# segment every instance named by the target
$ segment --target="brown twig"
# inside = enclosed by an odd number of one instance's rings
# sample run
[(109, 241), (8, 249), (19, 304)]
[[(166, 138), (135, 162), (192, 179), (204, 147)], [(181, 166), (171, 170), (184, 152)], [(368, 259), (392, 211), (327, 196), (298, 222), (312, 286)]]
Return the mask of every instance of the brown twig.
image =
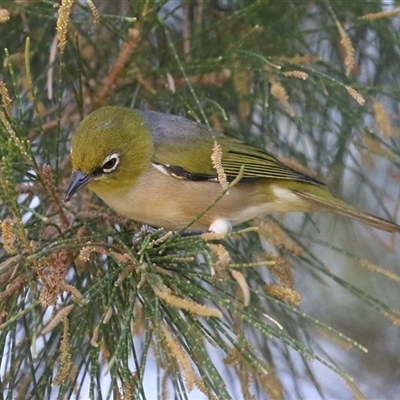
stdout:
[(99, 91), (98, 95), (95, 99), (95, 104), (96, 108), (101, 106), (105, 104), (107, 99), (111, 93), (115, 85), (117, 79), (123, 69), (127, 63), (131, 55), (137, 46), (140, 40), (140, 33), (138, 29), (134, 28), (130, 28), (128, 31), (128, 37), (122, 47), (120, 51), (117, 59), (111, 69), (110, 73), (106, 78), (103, 85)]

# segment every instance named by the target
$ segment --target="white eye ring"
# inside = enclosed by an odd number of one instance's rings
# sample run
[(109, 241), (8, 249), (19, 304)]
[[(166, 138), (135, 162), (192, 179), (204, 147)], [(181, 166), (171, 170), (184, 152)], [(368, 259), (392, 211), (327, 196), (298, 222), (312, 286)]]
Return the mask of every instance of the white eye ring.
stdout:
[(117, 153), (113, 153), (105, 158), (105, 160), (104, 160), (101, 168), (104, 173), (109, 173), (115, 170), (118, 165), (120, 160), (119, 158), (119, 154)]

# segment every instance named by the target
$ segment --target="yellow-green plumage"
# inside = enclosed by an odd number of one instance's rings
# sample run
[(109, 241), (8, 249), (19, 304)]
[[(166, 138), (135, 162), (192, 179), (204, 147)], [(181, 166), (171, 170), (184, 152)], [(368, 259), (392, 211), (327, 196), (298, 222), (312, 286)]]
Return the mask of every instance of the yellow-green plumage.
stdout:
[[(211, 160), (214, 138), (205, 126), (177, 116), (149, 111), (141, 111), (118, 107), (107, 106), (96, 110), (81, 122), (72, 140), (71, 158), (74, 175), (66, 197), (70, 197), (85, 184), (117, 212), (139, 222), (170, 230), (179, 230), (186, 226), (221, 194), (222, 188), (216, 179), (217, 175)], [(398, 225), (366, 213), (329, 194), (317, 180), (285, 165), (271, 155), (220, 132), (213, 132), (222, 149), (222, 166), (229, 180), (235, 179), (244, 165), (243, 179), (208, 212), (189, 228), (224, 232), (232, 225), (236, 225), (260, 215), (276, 212), (307, 211), (319, 211), (334, 212), (354, 218), (380, 229), (390, 231), (400, 231)]]

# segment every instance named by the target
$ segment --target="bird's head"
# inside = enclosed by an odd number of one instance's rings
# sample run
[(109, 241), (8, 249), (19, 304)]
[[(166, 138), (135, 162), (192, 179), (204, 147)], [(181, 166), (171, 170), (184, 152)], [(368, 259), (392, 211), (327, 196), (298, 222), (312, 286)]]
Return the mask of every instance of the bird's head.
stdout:
[(65, 197), (67, 201), (80, 189), (85, 186), (99, 195), (127, 190), (133, 186), (150, 161), (152, 152), (152, 146), (151, 134), (144, 120), (137, 111), (121, 107), (107, 106), (98, 109), (85, 118), (80, 124), (72, 139), (71, 156), (73, 176)]

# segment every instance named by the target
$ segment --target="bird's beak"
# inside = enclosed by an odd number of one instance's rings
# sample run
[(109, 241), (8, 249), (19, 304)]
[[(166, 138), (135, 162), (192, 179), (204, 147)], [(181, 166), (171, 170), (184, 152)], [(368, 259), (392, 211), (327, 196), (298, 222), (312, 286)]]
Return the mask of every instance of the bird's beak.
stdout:
[(69, 201), (74, 194), (80, 189), (86, 185), (93, 180), (94, 176), (90, 174), (88, 175), (80, 171), (77, 171), (73, 173), (71, 181), (64, 198), (64, 201)]

